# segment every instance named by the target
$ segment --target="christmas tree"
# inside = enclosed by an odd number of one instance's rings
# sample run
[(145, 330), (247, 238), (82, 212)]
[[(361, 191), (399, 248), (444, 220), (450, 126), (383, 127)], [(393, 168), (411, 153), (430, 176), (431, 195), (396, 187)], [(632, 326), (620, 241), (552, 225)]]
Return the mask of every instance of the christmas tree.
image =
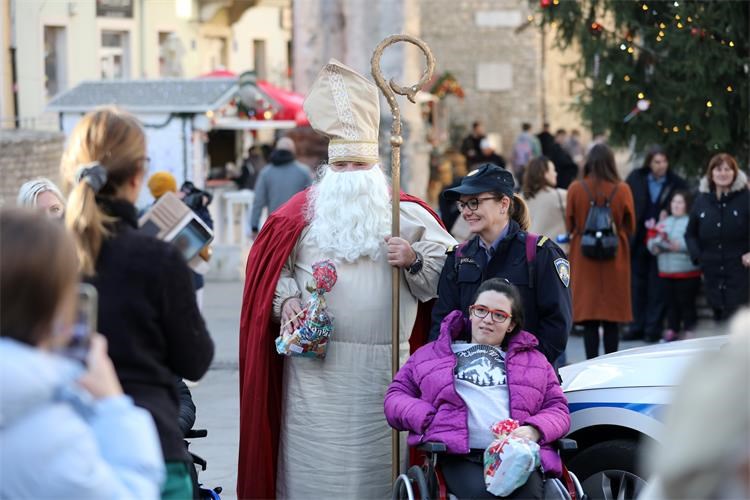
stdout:
[(562, 49), (572, 45), (581, 50), (582, 58), (576, 65), (577, 74), (585, 88), (578, 104), (583, 117), (594, 132), (607, 131), (613, 145), (635, 144), (638, 151), (657, 144), (666, 148), (672, 164), (692, 176), (701, 175), (713, 153), (727, 152), (737, 157), (743, 167), (747, 168), (750, 148), (750, 1), (707, 1), (687, 0), (667, 1), (593, 0), (540, 0), (538, 5), (543, 25), (554, 28), (557, 43)]

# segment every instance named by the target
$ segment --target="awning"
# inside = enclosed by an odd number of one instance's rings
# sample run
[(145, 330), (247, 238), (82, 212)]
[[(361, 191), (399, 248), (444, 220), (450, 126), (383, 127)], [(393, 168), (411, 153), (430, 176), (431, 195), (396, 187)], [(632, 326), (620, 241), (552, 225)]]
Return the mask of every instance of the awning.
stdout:
[(279, 111), (275, 114), (274, 119), (279, 120), (294, 120), (298, 126), (305, 126), (310, 124), (303, 110), (304, 96), (275, 86), (265, 81), (258, 81), (257, 84), (259, 88), (273, 100), (279, 104)]
[[(300, 94), (278, 87), (266, 81), (261, 80), (256, 82), (257, 86), (270, 101), (272, 101), (274, 112), (272, 116), (272, 120), (293, 120), (297, 126), (308, 126), (309, 122), (304, 112), (303, 107), (304, 97)], [(230, 71), (223, 69), (219, 69), (202, 75), (198, 78), (237, 78), (236, 74)], [(261, 120), (265, 119), (263, 109), (256, 114), (256, 119)]]

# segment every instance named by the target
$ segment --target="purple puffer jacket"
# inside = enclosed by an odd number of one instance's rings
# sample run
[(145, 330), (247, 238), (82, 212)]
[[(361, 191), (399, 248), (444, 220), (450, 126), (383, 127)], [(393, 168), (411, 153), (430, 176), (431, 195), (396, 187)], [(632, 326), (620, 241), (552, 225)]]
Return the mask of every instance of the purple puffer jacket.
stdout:
[[(457, 361), (451, 347), (452, 340), (471, 325), (460, 311), (453, 311), (442, 321), (439, 338), (417, 350), (400, 370), (388, 389), (384, 401), (386, 418), (390, 425), (399, 430), (409, 431), (408, 444), (413, 446), (430, 441), (442, 442), (446, 445), (448, 453), (463, 454), (469, 452), (468, 411), (465, 403), (455, 390), (454, 371)], [(542, 353), (535, 349), (539, 341), (530, 333), (522, 330), (510, 340), (506, 357), (506, 377), (509, 390), (510, 416), (522, 425), (531, 425), (541, 433), (541, 463), (546, 473), (558, 476), (562, 473), (562, 465), (558, 453), (551, 447), (552, 443), (566, 434), (570, 426), (570, 418), (566, 399), (553, 369)]]

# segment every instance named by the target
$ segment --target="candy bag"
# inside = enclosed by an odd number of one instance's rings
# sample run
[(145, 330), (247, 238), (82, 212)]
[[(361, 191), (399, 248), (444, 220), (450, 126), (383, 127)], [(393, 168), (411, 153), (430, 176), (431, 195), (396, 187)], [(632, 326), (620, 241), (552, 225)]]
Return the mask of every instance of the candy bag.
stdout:
[(510, 435), (519, 425), (517, 421), (510, 419), (495, 423), (491, 429), (496, 438), (484, 452), (484, 471), (486, 490), (494, 495), (503, 497), (507, 496), (527, 482), (529, 475), (540, 465), (539, 446), (536, 442), (521, 438), (510, 437)]
[(325, 260), (313, 264), (313, 282), (307, 285), (307, 289), (311, 294), (302, 312), (302, 324), (290, 334), (285, 333), (282, 326), (282, 333), (275, 341), (276, 349), (279, 354), (287, 356), (294, 356), (313, 357), (319, 359), (325, 359), (328, 340), (333, 332), (332, 316), (327, 310), (324, 294), (330, 291), (337, 281), (337, 274), (335, 266), (331, 260)]

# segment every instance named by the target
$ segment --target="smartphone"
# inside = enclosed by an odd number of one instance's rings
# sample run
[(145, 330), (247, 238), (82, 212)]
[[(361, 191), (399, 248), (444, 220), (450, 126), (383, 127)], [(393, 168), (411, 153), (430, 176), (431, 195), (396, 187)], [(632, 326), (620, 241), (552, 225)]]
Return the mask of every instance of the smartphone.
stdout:
[(83, 283), (79, 285), (76, 313), (70, 341), (63, 351), (63, 355), (85, 364), (88, 353), (90, 348), (91, 338), (97, 327), (98, 294), (95, 287), (89, 284)]

